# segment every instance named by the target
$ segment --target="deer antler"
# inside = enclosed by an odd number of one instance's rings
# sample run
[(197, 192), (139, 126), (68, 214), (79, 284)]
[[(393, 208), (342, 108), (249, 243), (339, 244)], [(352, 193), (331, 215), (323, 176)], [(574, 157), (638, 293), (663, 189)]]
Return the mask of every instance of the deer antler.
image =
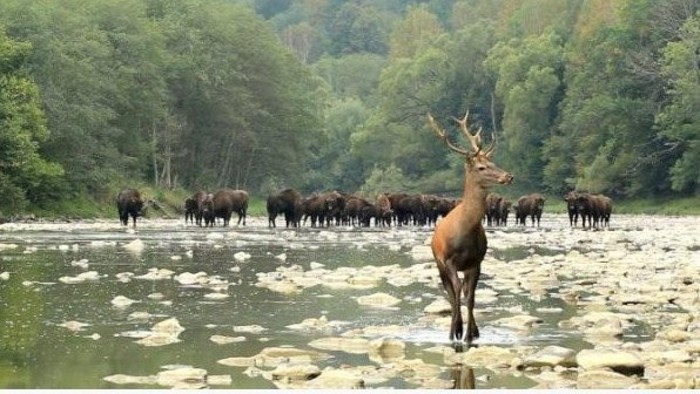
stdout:
[(478, 153), (481, 149), (481, 137), (482, 127), (474, 134), (470, 133), (467, 127), (467, 121), (469, 113), (467, 109), (465, 116), (461, 119), (454, 117), (453, 118), (460, 126), (460, 128), (471, 144), (473, 148), (475, 153)]
[(454, 145), (449, 141), (444, 130), (438, 126), (434, 119), (430, 113), (428, 113), (428, 119), (431, 126), (439, 138), (452, 150), (460, 154), (465, 156), (469, 156), (470, 154), (469, 152)]

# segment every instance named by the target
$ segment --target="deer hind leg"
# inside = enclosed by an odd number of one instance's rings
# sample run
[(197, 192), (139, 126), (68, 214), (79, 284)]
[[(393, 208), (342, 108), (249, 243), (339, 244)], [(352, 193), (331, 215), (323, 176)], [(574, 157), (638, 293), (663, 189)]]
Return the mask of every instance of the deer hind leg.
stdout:
[(450, 341), (456, 340), (460, 341), (463, 336), (463, 323), (460, 306), (461, 287), (459, 278), (455, 269), (450, 267), (449, 263), (438, 264), (438, 266), (441, 280), (446, 291), (448, 300), (450, 302), (452, 314), (452, 319), (449, 337)]
[(473, 313), (475, 302), (475, 292), (480, 274), (480, 264), (476, 268), (464, 271), (463, 291), (466, 298), (466, 304), (468, 312), (467, 318), (468, 326), (466, 339), (467, 343), (470, 343), (472, 339), (479, 337), (479, 330), (474, 317)]

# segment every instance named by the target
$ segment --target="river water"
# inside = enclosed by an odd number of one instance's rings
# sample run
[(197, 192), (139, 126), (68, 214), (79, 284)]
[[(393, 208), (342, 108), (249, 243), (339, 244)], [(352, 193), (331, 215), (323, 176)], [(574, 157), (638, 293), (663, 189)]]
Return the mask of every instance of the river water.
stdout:
[[(218, 361), (232, 357), (252, 357), (267, 348), (288, 347), (311, 349), (309, 342), (363, 328), (400, 326), (406, 329), (365, 335), (369, 340), (390, 337), (405, 343), (404, 359), (418, 359), (439, 369), (433, 379), (450, 383), (455, 376), (454, 366), (446, 364), (437, 348), (450, 346), (447, 328), (425, 322), (425, 307), (444, 297), (437, 275), (401, 282), (401, 278), (379, 278), (368, 286), (332, 286), (323, 282), (293, 291), (276, 291), (261, 284), (259, 279), (291, 270), (308, 272), (321, 267), (336, 274), (389, 265), (398, 270), (432, 262), (425, 245), (432, 234), (432, 228), (391, 228), (269, 229), (264, 218), (252, 218), (247, 226), (203, 229), (174, 220), (145, 220), (135, 229), (120, 226), (115, 220), (59, 224), (4, 224), (0, 229), (0, 388), (64, 389), (159, 388), (152, 380), (119, 384), (105, 377), (117, 375), (153, 376), (164, 370), (185, 366), (206, 370), (209, 376), (224, 376), (224, 380), (212, 380), (207, 387), (232, 389), (277, 387), (274, 381), (244, 366), (224, 365)], [(559, 323), (576, 315), (581, 309), (561, 298), (560, 289), (550, 287), (538, 293), (491, 287), (498, 273), (489, 269), (488, 261), (506, 263), (558, 255), (577, 248), (588, 253), (598, 250), (595, 239), (602, 234), (640, 231), (640, 218), (613, 218), (612, 229), (601, 231), (572, 230), (564, 216), (553, 215), (544, 219), (540, 228), (513, 226), (487, 229), (490, 245), (478, 291), (490, 292), (490, 297), (476, 297), (477, 318), (482, 336), (475, 342), (479, 346), (562, 346), (578, 350), (594, 347), (579, 331), (560, 327)], [(531, 388), (538, 382), (515, 370), (497, 372), (482, 367), (473, 368), (476, 388)], [(323, 350), (331, 356), (315, 363), (320, 369), (378, 365), (365, 353)], [(156, 323), (175, 317), (182, 330), (172, 342), (155, 347), (139, 342)], [(539, 316), (539, 323), (525, 331), (491, 323), (515, 312)], [(365, 387), (392, 388), (423, 388), (422, 383), (398, 373), (378, 383), (365, 383)], [(401, 301), (393, 307), (376, 307), (359, 304), (358, 297), (385, 292)], [(652, 335), (647, 326), (639, 324), (625, 331), (625, 341), (643, 341)], [(335, 323), (321, 330), (289, 328), (311, 318)], [(159, 278), (147, 276), (157, 270), (166, 275)], [(230, 343), (219, 343), (212, 338), (230, 338)], [(129, 306), (117, 303), (125, 298), (134, 301)]]

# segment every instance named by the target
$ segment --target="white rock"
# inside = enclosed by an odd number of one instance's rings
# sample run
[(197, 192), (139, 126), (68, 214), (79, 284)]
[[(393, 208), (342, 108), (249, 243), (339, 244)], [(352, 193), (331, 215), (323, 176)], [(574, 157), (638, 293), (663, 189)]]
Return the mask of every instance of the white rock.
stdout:
[(123, 307), (127, 307), (134, 303), (138, 302), (138, 301), (130, 299), (124, 296), (120, 295), (116, 296), (111, 302), (113, 306), (121, 308)]

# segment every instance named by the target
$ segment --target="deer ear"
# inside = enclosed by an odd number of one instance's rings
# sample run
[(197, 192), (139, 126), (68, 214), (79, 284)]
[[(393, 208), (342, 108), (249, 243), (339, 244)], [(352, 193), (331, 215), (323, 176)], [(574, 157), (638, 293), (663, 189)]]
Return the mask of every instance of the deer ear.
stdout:
[(491, 149), (487, 151), (484, 155), (488, 160), (491, 160), (493, 156), (494, 151)]

